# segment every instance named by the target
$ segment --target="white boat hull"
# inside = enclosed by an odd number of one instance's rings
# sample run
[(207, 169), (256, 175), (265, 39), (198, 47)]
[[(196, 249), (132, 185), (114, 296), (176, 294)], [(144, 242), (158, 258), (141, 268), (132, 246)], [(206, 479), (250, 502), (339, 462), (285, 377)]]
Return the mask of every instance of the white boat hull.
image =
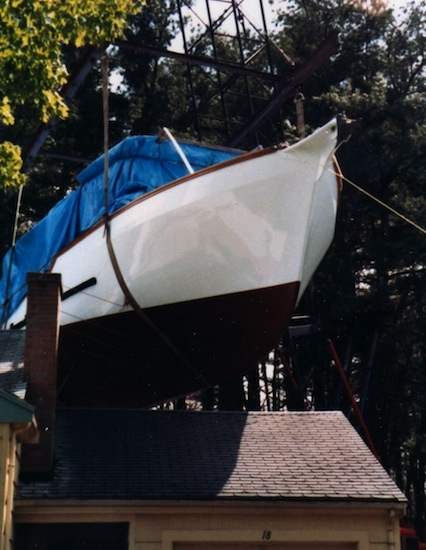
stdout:
[[(337, 131), (335, 122), (331, 122), (304, 141), (292, 147), (251, 153), (181, 179), (142, 197), (113, 215), (110, 221), (111, 240), (122, 277), (140, 311), (136, 313), (118, 282), (107, 247), (105, 228), (102, 224), (88, 232), (57, 256), (50, 271), (61, 273), (65, 293), (90, 280), (93, 285), (64, 300), (61, 316), (64, 378), (78, 371), (74, 389), (64, 393), (64, 400), (73, 403), (78, 384), (80, 391), (84, 372), (90, 365), (104, 377), (115, 372), (115, 365), (128, 373), (129, 380), (140, 378), (147, 391), (139, 389), (131, 402), (135, 405), (146, 404), (190, 392), (244, 371), (258, 361), (275, 343), (285, 329), (300, 297), (333, 239), (338, 193), (333, 157)], [(10, 325), (23, 319), (26, 307), (25, 301), (10, 319)], [(110, 397), (106, 401), (119, 403), (121, 399)], [(167, 362), (163, 375), (156, 373)]]

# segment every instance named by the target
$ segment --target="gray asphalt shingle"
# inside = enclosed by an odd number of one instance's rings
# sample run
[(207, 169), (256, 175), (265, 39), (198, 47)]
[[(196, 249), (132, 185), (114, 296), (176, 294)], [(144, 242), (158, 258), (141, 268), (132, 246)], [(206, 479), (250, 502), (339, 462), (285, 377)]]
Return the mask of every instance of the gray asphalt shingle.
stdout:
[(17, 330), (0, 330), (0, 388), (21, 398), (25, 398), (26, 388), (27, 385), (24, 378), (24, 360), (25, 338), (25, 331)]
[(55, 440), (55, 468), (51, 479), (19, 483), (19, 499), (68, 499), (217, 500), (241, 499), (330, 500), (384, 502), (405, 502), (405, 498), (341, 412), (268, 413), (218, 412), (180, 412), (121, 410), (58, 410)]

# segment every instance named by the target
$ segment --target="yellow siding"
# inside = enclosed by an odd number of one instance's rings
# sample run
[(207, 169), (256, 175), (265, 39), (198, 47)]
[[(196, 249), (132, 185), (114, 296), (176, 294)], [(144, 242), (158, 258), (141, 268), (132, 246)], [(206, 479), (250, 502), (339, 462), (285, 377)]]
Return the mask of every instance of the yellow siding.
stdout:
[(357, 546), (355, 543), (349, 544), (342, 544), (340, 543), (323, 545), (319, 544), (312, 545), (311, 543), (307, 545), (302, 544), (295, 546), (294, 543), (280, 543), (276, 544), (272, 543), (259, 544), (257, 543), (212, 543), (207, 546), (205, 544), (191, 543), (178, 543), (174, 546), (174, 550), (295, 550), (356, 550)]
[(130, 526), (129, 535), (129, 550), (216, 550), (220, 548), (224, 550), (320, 550), (358, 550), (400, 550), (399, 535), (399, 518), (403, 510), (399, 504), (393, 512), (391, 507), (347, 504), (334, 505), (314, 504), (277, 504), (267, 503), (231, 505), (214, 505), (203, 503), (196, 505), (174, 505), (164, 506), (156, 504), (122, 502), (117, 504), (95, 503), (85, 506), (78, 502), (70, 503), (32, 503), (18, 502), (15, 511), (16, 520), (23, 523), (56, 522), (128, 522)]
[(9, 448), (9, 426), (6, 424), (0, 424), (0, 503), (2, 512), (0, 524), (1, 532), (1, 544), (3, 544), (4, 537), (3, 534), (5, 529), (6, 517), (6, 508), (7, 478), (7, 468)]
[(2, 423), (0, 426), (0, 503), (2, 512), (0, 526), (1, 530), (0, 549), (5, 550), (10, 548), (12, 533), (12, 516), (15, 478), (16, 448), (15, 438), (11, 429), (10, 423)]

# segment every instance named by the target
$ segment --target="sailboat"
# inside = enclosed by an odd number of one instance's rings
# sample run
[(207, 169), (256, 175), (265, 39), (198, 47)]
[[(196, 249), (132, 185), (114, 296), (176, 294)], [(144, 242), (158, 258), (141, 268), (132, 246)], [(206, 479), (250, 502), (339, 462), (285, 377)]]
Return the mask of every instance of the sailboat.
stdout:
[(286, 144), (245, 152), (149, 136), (129, 137), (108, 152), (108, 186), (105, 190), (105, 157), (100, 157), (79, 175), (80, 187), (56, 205), (53, 210), (18, 242), (5, 258), (0, 290), (4, 327), (19, 329), (25, 327), (26, 299), (25, 273), (47, 271), (61, 273), (63, 289), (58, 369), (60, 402), (70, 406), (146, 406), (205, 388), (246, 373), (277, 343), (287, 326), (308, 283), (333, 239), (341, 180), (334, 156), (338, 122), (334, 119), (291, 147)]

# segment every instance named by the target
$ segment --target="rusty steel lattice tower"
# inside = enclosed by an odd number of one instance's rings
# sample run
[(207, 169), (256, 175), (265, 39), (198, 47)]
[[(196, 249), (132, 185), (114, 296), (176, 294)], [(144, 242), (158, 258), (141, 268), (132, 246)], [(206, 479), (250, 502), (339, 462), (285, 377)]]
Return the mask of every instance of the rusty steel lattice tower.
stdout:
[(285, 109), (286, 117), (303, 83), (326, 61), (339, 50), (338, 30), (333, 31), (306, 60), (297, 64), (272, 40), (268, 31), (266, 0), (197, 0), (193, 2), (177, 0), (178, 14), (181, 29), (183, 54), (180, 59), (186, 64), (191, 108), (193, 112), (195, 129), (200, 140), (211, 141), (234, 147), (252, 148), (260, 143), (264, 145), (284, 140), (281, 109)]
[[(293, 101), (306, 80), (339, 50), (338, 30), (333, 31), (308, 58), (296, 64), (271, 38), (268, 29), (266, 3), (271, 0), (176, 0), (177, 11), (176, 16), (180, 26), (181, 52), (175, 50), (175, 44), (169, 49), (127, 40), (115, 40), (114, 45), (123, 51), (131, 51), (154, 58), (167, 58), (176, 60), (185, 67), (189, 93), (188, 107), (191, 111), (193, 130), (199, 140), (248, 150), (260, 144), (267, 145), (283, 141), (285, 137), (282, 120), (294, 111)], [(83, 58), (72, 74), (62, 93), (66, 101), (71, 100), (87, 74), (103, 54), (103, 49), (88, 48)], [(34, 138), (25, 151), (25, 170), (34, 161), (56, 121), (52, 120), (40, 126)]]
[(194, 123), (199, 139), (204, 140), (215, 139), (219, 142), (234, 146), (255, 146), (259, 141), (266, 143), (262, 130), (267, 126), (269, 136), (275, 134), (278, 140), (284, 138), (279, 109), (250, 132), (242, 132), (246, 123), (255, 119), (278, 89), (288, 79), (278, 75), (285, 69), (288, 76), (293, 68), (292, 62), (270, 39), (268, 31), (268, 13), (262, 0), (199, 0), (189, 7), (184, 0), (177, 0), (183, 51), (189, 60), (195, 57), (208, 57), (211, 61), (209, 66), (187, 62), (187, 78), (190, 96), (190, 106), (194, 114)]

